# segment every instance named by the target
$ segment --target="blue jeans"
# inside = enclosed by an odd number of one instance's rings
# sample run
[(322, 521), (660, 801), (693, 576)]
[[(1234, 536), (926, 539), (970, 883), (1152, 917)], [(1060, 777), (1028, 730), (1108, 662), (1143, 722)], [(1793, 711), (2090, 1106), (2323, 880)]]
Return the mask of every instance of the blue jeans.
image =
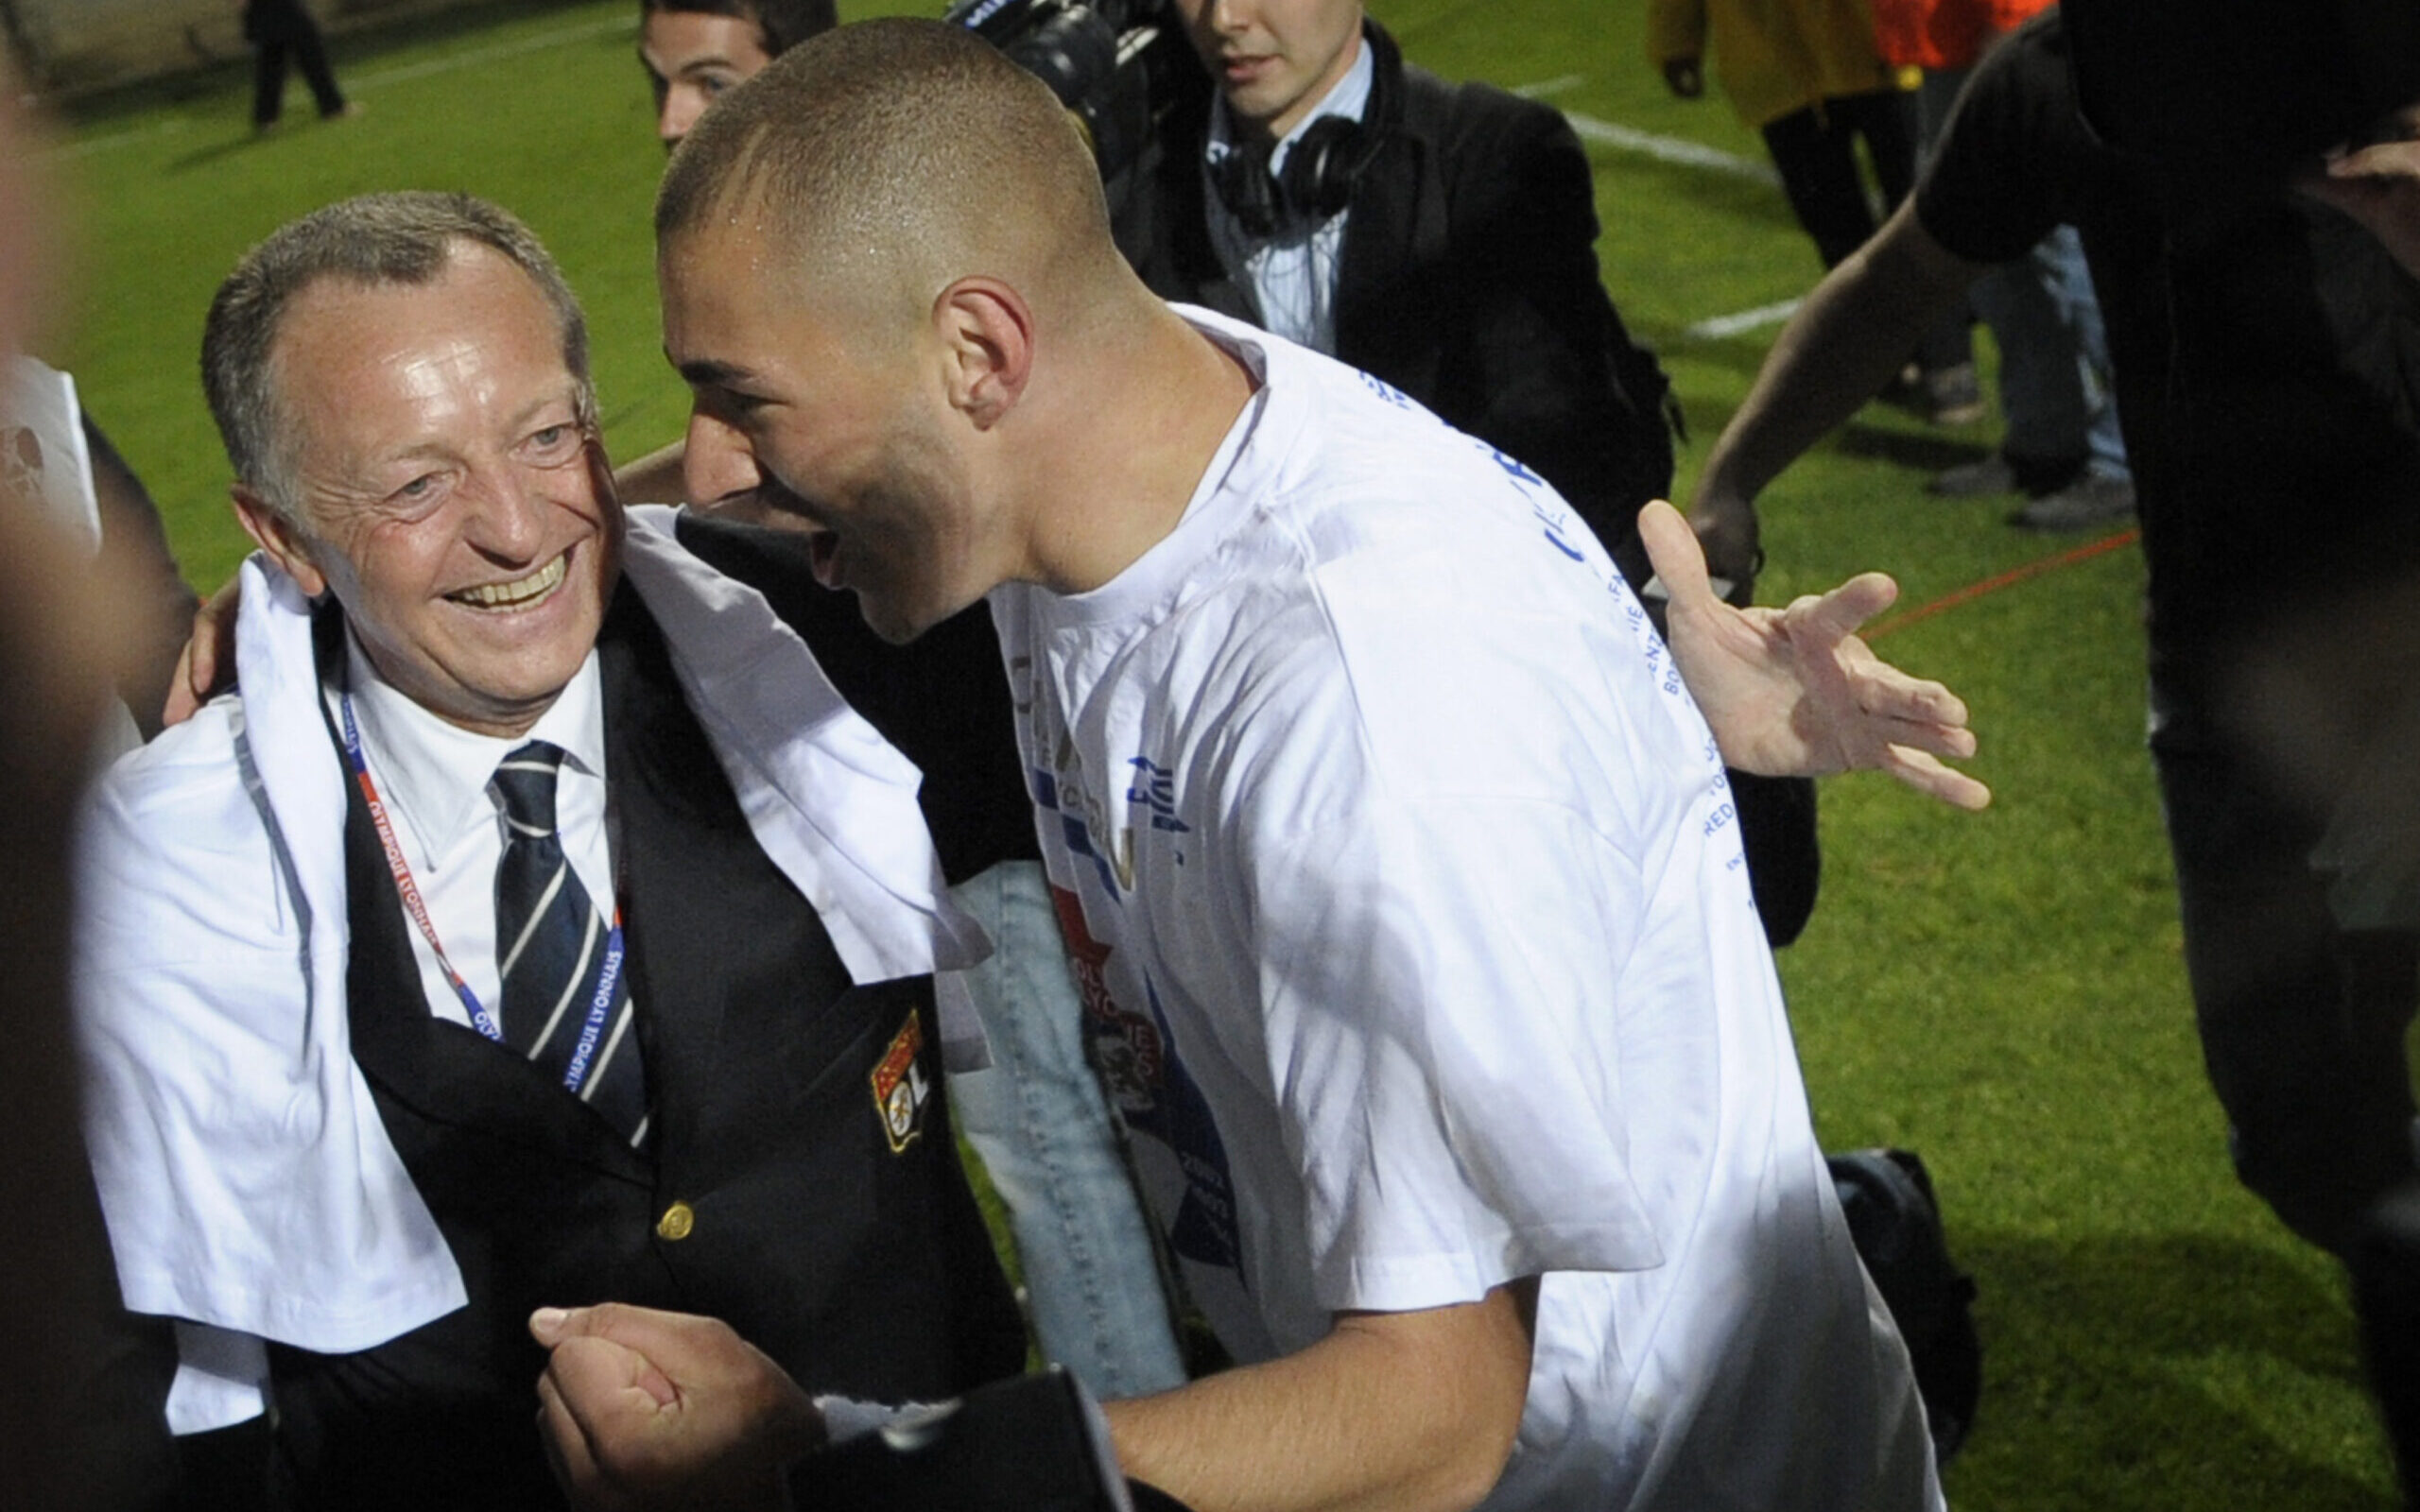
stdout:
[[(2101, 314), (2076, 230), (2061, 225), (2025, 256), (1993, 267), (1977, 282), (1969, 295), (1973, 308), (1991, 329), (2000, 352), (1999, 397), (2006, 423), (2002, 453), (2037, 460), (2082, 458), (2095, 474), (2124, 482), (2131, 478), (2110, 381), (2110, 366)], [(1968, 71), (1927, 71), (1919, 94), (1920, 135), (1927, 153)]]
[(1041, 1348), (1047, 1359), (1067, 1366), (1098, 1399), (1116, 1400), (1171, 1388), (1186, 1382), (1148, 1225), (1124, 1156), (1122, 1137), (1081, 1049), (1081, 1010), (1042, 868), (1037, 861), (1000, 863), (952, 890), (954, 899), (979, 921), (994, 943), (994, 954), (963, 977), (991, 1047), (993, 1066), (949, 1078), (954, 1113), (1008, 1208)]
[(2063, 224), (2021, 258), (1991, 268), (1971, 290), (1973, 306), (1990, 327), (2000, 349), (1999, 393), (2006, 422), (2003, 452), (2034, 458), (2084, 457), (2091, 472), (2121, 480), (2131, 478), (2109, 380), (2109, 361), (2101, 317), (2076, 230)]

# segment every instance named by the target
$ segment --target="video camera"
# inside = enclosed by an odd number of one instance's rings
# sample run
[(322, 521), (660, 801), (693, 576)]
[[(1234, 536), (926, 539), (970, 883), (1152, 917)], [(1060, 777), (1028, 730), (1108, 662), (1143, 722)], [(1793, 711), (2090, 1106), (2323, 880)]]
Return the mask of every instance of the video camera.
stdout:
[(1113, 183), (1138, 161), (1188, 75), (1201, 73), (1167, 0), (958, 0), (944, 15), (943, 22), (972, 30), (1048, 86), (1084, 129), (1104, 181)]

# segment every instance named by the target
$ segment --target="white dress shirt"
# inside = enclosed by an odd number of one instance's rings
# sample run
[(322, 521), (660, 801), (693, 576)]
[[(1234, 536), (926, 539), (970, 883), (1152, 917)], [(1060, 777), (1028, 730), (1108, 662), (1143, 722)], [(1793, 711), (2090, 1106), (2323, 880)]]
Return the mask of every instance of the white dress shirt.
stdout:
[[(1250, 235), (1219, 198), (1212, 172), (1235, 147), (1232, 138), (1233, 121), (1222, 94), (1214, 98), (1203, 167), (1208, 233), (1227, 276), (1253, 290), (1262, 328), (1332, 356), (1336, 350), (1335, 304), (1348, 210), (1316, 222), (1289, 216), (1267, 238)], [(1374, 77), (1374, 54), (1365, 38), (1348, 73), (1274, 147), (1270, 171), (1280, 174), (1293, 147), (1313, 122), (1330, 115), (1360, 120), (1366, 112)]]
[[(600, 681), (596, 654), (593, 649), (573, 679), (526, 735), (502, 739), (460, 729), (413, 702), (377, 676), (355, 640), (348, 636), (347, 676), (363, 753), (401, 851), (447, 957), (482, 1005), (500, 1021), (501, 987), (496, 966), (494, 880), (505, 839), (504, 809), (491, 781), (503, 759), (530, 740), (545, 740), (567, 752), (556, 785), (558, 830), (567, 857), (590, 897), (611, 919), (616, 893), (610, 846)], [(470, 1019), (424, 932), (406, 919), (432, 1014), (468, 1027)], [(329, 689), (330, 711), (342, 729), (337, 688)]]

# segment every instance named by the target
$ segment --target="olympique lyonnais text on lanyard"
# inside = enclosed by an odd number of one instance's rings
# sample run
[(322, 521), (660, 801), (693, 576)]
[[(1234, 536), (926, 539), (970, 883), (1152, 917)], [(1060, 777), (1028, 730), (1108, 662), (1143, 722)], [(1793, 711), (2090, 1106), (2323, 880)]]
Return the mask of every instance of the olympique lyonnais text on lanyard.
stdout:
[[(493, 1042), (505, 1043), (503, 1029), (451, 963), (418, 890), (367, 765), (349, 694), (341, 695), (344, 744), (348, 764), (363, 794), (402, 902), (433, 953), (442, 973), (464, 1006), (475, 1030)], [(618, 898), (599, 977), (575, 1050), (565, 1070), (564, 1087), (577, 1094), (592, 1063), (593, 1053), (610, 1013), (624, 955), (624, 936)]]

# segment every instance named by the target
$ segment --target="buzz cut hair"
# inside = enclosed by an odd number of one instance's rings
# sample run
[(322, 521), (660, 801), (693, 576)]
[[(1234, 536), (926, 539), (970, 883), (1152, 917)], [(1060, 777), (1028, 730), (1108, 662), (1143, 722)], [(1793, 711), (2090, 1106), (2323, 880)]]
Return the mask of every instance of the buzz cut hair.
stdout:
[(659, 249), (710, 223), (748, 225), (765, 236), (797, 272), (869, 294), (886, 288), (911, 301), (930, 301), (949, 280), (974, 272), (1080, 282), (1119, 266), (1100, 180), (1081, 128), (1043, 83), (967, 30), (936, 21), (891, 17), (844, 26), (800, 46), (717, 102), (673, 153), (656, 205)]
[(298, 448), (279, 389), (274, 356), (283, 318), (297, 298), (324, 280), (362, 288), (428, 285), (444, 276), (458, 247), (479, 245), (498, 253), (526, 273), (555, 317), (564, 365), (576, 381), (579, 423), (593, 432), (596, 415), (584, 317), (560, 269), (533, 232), (508, 211), (467, 194), (411, 191), (368, 195), (343, 200), (286, 223), (245, 254), (214, 297), (205, 323), (201, 358), (204, 390), (236, 479), (291, 524), (304, 526), (293, 474)]

